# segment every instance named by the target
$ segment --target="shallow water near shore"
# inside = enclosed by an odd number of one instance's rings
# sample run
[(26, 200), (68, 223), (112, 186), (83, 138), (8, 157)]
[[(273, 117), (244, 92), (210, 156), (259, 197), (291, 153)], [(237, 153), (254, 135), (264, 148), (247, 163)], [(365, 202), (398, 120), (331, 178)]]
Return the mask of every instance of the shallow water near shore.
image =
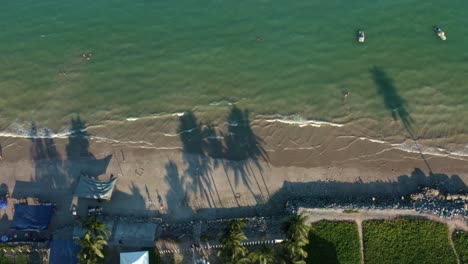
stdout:
[[(226, 111), (233, 104), (242, 109), (248, 109), (254, 118), (279, 119), (301, 125), (312, 119), (339, 124), (356, 123), (355, 135), (384, 140), (424, 139), (424, 144), (444, 148), (454, 144), (463, 149), (468, 134), (467, 85), (468, 68), (468, 36), (464, 30), (468, 24), (467, 1), (451, 1), (447, 3), (411, 1), (330, 1), (326, 2), (296, 1), (286, 4), (280, 1), (196, 1), (188, 0), (168, 2), (146, 1), (129, 2), (77, 1), (59, 3), (48, 0), (4, 3), (0, 44), (3, 54), (0, 60), (0, 129), (10, 135), (20, 134), (32, 122), (58, 133), (67, 129), (71, 117), (78, 114), (91, 126), (106, 126), (117, 122), (128, 130), (104, 135), (117, 140), (129, 137), (143, 126), (129, 121), (193, 110), (202, 119), (222, 121)], [(445, 30), (448, 38), (446, 42), (440, 41), (431, 29), (436, 24)], [(368, 37), (362, 46), (356, 42), (356, 29), (364, 29)], [(91, 61), (81, 57), (84, 52), (92, 53)], [(151, 130), (151, 122), (143, 122), (146, 128)], [(345, 99), (343, 93), (350, 91), (350, 96)]]

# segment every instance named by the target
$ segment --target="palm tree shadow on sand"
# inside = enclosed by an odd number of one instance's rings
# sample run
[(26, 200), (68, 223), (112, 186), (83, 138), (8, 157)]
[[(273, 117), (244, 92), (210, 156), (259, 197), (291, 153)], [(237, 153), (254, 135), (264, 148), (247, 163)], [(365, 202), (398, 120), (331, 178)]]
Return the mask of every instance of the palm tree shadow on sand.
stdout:
[[(234, 175), (234, 182), (236, 186), (241, 182), (245, 186), (248, 188), (254, 197), (261, 202), (266, 202), (270, 195), (263, 174), (263, 169), (260, 162), (263, 161), (269, 162), (269, 158), (267, 153), (263, 147), (263, 140), (254, 133), (250, 124), (249, 116), (249, 112), (246, 110), (243, 111), (235, 106), (233, 106), (228, 117), (228, 133), (224, 135), (225, 145), (224, 154), (223, 156), (224, 160), (223, 164), (227, 172), (232, 171)], [(253, 169), (254, 167), (259, 171), (261, 179), (265, 188), (266, 193), (264, 195), (258, 179)], [(259, 190), (261, 197), (257, 198), (254, 191), (252, 189), (252, 180), (255, 181), (255, 184)]]
[[(261, 200), (262, 203), (266, 201), (270, 194), (263, 175), (263, 170), (260, 161), (268, 161), (268, 155), (262, 146), (263, 142), (253, 131), (250, 125), (249, 115), (248, 111), (243, 111), (234, 106), (231, 110), (228, 119), (228, 131), (225, 133), (221, 132), (217, 132), (215, 126), (211, 125), (206, 125), (198, 121), (193, 112), (189, 111), (180, 117), (178, 130), (183, 148), (183, 160), (187, 164), (187, 168), (184, 173), (190, 181), (190, 183), (185, 183), (191, 191), (200, 194), (207, 201), (210, 207), (215, 206), (215, 197), (222, 207), (222, 203), (213, 176), (213, 169), (221, 165), (223, 166), (233, 196), (236, 196), (235, 186), (243, 184), (257, 200)], [(263, 183), (263, 187), (261, 187), (260, 181), (253, 171), (254, 166), (260, 172)], [(261, 195), (256, 194), (252, 187), (253, 181), (257, 186)], [(228, 175), (231, 170), (233, 174), (235, 183), (232, 183)]]
[[(34, 162), (34, 178), (30, 179), (35, 183), (24, 181), (16, 181), (15, 198), (19, 198), (29, 195), (32, 190), (40, 194), (49, 195), (48, 191), (60, 191), (71, 187), (78, 179), (81, 174), (85, 174), (91, 177), (95, 177), (105, 173), (110, 161), (113, 155), (109, 155), (101, 159), (96, 159), (89, 151), (89, 136), (86, 130), (85, 122), (78, 118), (72, 118), (68, 144), (66, 146), (66, 157), (62, 157), (59, 152), (53, 135), (49, 130), (45, 129), (39, 130), (34, 122), (32, 123), (29, 138), (32, 142), (31, 147), (31, 155)], [(35, 190), (40, 189), (40, 191)]]
[(376, 85), (377, 92), (383, 99), (385, 108), (390, 111), (394, 120), (400, 120), (413, 141), (420, 155), (428, 168), (428, 169), (432, 174), (432, 170), (419, 145), (414, 134), (413, 127), (414, 120), (411, 117), (408, 111), (406, 102), (398, 93), (393, 81), (386, 73), (383, 69), (375, 65), (370, 71), (371, 74)]
[(195, 193), (199, 193), (208, 203), (209, 208), (214, 206), (214, 199), (213, 194), (215, 190), (214, 182), (211, 178), (212, 169), (211, 166), (210, 161), (205, 151), (204, 134), (202, 130), (202, 124), (198, 122), (193, 112), (189, 111), (180, 117), (178, 131), (183, 148), (183, 159), (187, 166), (184, 174), (191, 179), (191, 183), (185, 183)]
[(66, 147), (66, 153), (68, 161), (74, 161), (70, 163), (70, 172), (74, 174), (84, 174), (90, 177), (96, 177), (104, 173), (113, 155), (109, 155), (102, 159), (98, 159), (89, 151), (90, 143), (89, 138), (91, 137), (87, 131), (86, 123), (78, 116), (71, 119), (71, 124), (70, 133), (68, 139), (69, 141)]

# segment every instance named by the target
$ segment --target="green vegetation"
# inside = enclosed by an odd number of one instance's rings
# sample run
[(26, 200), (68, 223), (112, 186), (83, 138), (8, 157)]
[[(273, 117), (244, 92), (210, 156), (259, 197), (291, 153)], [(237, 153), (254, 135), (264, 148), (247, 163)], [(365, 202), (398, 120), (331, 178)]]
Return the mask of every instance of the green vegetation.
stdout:
[(459, 256), (460, 262), (461, 263), (468, 263), (468, 233), (466, 232), (460, 231), (456, 231), (453, 235), (453, 240), (455, 247), (456, 250)]
[(98, 262), (99, 258), (104, 258), (103, 250), (107, 243), (103, 236), (94, 236), (89, 232), (87, 232), (84, 237), (79, 239), (78, 242), (82, 248), (78, 255), (79, 263), (86, 264), (94, 264)]
[(285, 234), (287, 239), (284, 245), (284, 249), (286, 254), (283, 254), (284, 262), (292, 264), (306, 264), (305, 259), (307, 258), (308, 254), (305, 248), (309, 243), (308, 234), (309, 236), (310, 227), (306, 223), (307, 218), (304, 214), (300, 214), (292, 217), (287, 221), (283, 224), (282, 229)]
[(148, 250), (149, 254), (149, 260), (150, 264), (161, 264), (163, 263), (160, 255), (158, 249), (154, 247), (155, 248), (149, 248), (145, 249)]
[(246, 222), (242, 220), (231, 220), (228, 224), (219, 235), (220, 237), (220, 243), (222, 247), (217, 254), (226, 264), (248, 263), (249, 261), (245, 256), (249, 253), (246, 247), (242, 245), (243, 240), (244, 241), (248, 239), (242, 229), (246, 227)]
[(446, 225), (428, 220), (405, 218), (401, 218), (393, 220), (382, 220), (368, 221), (363, 223), (365, 254), (365, 264), (378, 264), (419, 263), (457, 263), (456, 258), (448, 240), (448, 229)]
[(257, 249), (249, 254), (249, 258), (252, 263), (264, 264), (273, 263), (275, 262), (276, 257), (273, 248), (264, 245), (259, 249)]
[(0, 253), (0, 264), (25, 264), (29, 263), (29, 256), (22, 254), (19, 253), (11, 256), (7, 256), (3, 251), (1, 252)]
[(220, 239), (221, 249), (217, 252), (217, 256), (221, 259), (222, 263), (234, 263), (239, 264), (246, 263), (271, 264), (275, 263), (288, 264), (306, 264), (307, 252), (305, 248), (309, 241), (308, 235), (311, 227), (306, 224), (307, 217), (302, 214), (291, 217), (282, 224), (282, 229), (287, 239), (276, 249), (264, 245), (249, 254), (247, 248), (241, 243), (248, 239), (242, 229), (246, 227), (246, 221), (242, 220), (231, 220), (219, 235)]
[(310, 243), (307, 248), (308, 255), (307, 264), (318, 263), (330, 264), (335, 263), (342, 263), (357, 264), (361, 263), (360, 245), (357, 225), (353, 222), (342, 222), (322, 221), (313, 225), (312, 230), (309, 234), (309, 239)]
[(351, 214), (352, 213), (359, 213), (359, 211), (354, 209), (346, 209), (342, 211), (344, 212), (343, 213)]
[[(0, 264), (25, 264), (30, 263), (30, 259), (31, 255), (19, 252), (20, 250), (24, 252), (29, 249), (30, 251), (31, 247), (27, 245), (18, 245), (7, 243), (1, 243), (0, 246)], [(3, 252), (4, 248), (8, 253)], [(15, 253), (12, 253), (11, 250), (15, 250)]]
[(108, 239), (109, 231), (107, 225), (103, 222), (97, 219), (96, 215), (92, 215), (82, 222), (83, 229), (84, 228), (93, 234), (97, 236), (102, 236), (107, 239)]
[(86, 219), (82, 223), (83, 228), (88, 229), (84, 237), (79, 239), (78, 242), (82, 247), (77, 257), (80, 264), (96, 264), (99, 260), (104, 258), (105, 247), (107, 246), (107, 240), (109, 235), (109, 231), (105, 223), (100, 220), (95, 216), (90, 216)]

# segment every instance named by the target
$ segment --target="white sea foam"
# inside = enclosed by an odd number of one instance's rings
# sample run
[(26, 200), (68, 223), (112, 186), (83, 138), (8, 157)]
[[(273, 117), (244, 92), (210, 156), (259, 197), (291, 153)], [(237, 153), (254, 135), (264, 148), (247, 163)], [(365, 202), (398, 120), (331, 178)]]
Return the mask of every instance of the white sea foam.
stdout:
[(140, 120), (149, 119), (166, 118), (176, 116), (181, 117), (185, 115), (185, 112), (177, 112), (175, 113), (164, 113), (152, 115), (139, 117), (129, 117), (124, 120), (129, 121), (136, 121)]
[[(440, 156), (461, 159), (465, 159), (468, 155), (468, 145), (462, 146), (458, 146), (458, 148), (448, 149), (426, 146), (418, 143), (412, 140), (408, 140), (401, 143), (393, 143), (376, 139), (364, 137), (348, 136), (344, 135), (339, 138), (354, 138), (367, 141), (378, 144), (387, 144), (390, 149), (395, 149), (410, 153), (421, 153), (426, 155)], [(38, 128), (32, 133), (30, 123), (23, 123), (15, 122), (9, 126), (6, 130), (0, 133), (0, 137), (11, 138), (59, 138), (64, 139), (73, 136), (71, 131), (67, 129), (55, 132), (47, 128)], [(300, 127), (309, 126), (317, 127), (326, 126), (342, 127), (344, 125), (328, 122), (312, 120), (305, 120), (299, 117), (285, 118), (279, 118), (265, 119), (266, 122), (278, 122), (286, 124), (295, 125)], [(90, 136), (90, 138), (99, 142), (105, 142), (113, 144), (121, 144), (138, 145), (138, 147), (157, 149), (179, 149), (179, 147), (165, 147), (159, 148), (155, 146), (150, 142), (144, 141), (125, 141), (109, 138), (97, 136)], [(184, 133), (191, 133), (198, 127), (196, 127), (172, 134), (168, 133), (163, 133), (164, 136), (171, 137), (178, 137)], [(184, 116), (183, 112), (179, 113), (165, 114), (154, 116), (150, 118), (156, 118), (174, 116)], [(223, 136), (209, 136), (208, 139), (223, 139)], [(303, 146), (293, 149), (314, 149), (314, 147)], [(142, 118), (129, 117), (126, 121), (135, 121)], [(239, 124), (233, 121), (229, 126), (236, 126)], [(81, 131), (86, 132), (86, 128)]]
[(184, 133), (189, 133), (195, 130), (198, 127), (194, 127), (194, 128), (182, 131), (175, 134), (171, 134), (165, 133), (162, 135), (169, 137), (175, 137), (179, 136)]
[(213, 136), (209, 136), (206, 138), (211, 139), (224, 139), (224, 137), (223, 136), (219, 136), (211, 135)]
[(226, 105), (230, 105), (234, 104), (228, 101), (216, 101), (218, 102), (213, 102), (208, 105), (213, 106)]
[(358, 139), (363, 140), (369, 141), (375, 143), (380, 143), (382, 144), (389, 143), (381, 140), (371, 139), (365, 137), (361, 137)]
[(153, 143), (145, 141), (128, 141), (112, 139), (103, 137), (93, 136), (94, 137), (90, 137), (97, 142), (104, 143), (118, 144), (127, 145), (135, 145), (139, 148), (149, 149), (164, 150), (173, 150), (182, 149), (182, 147), (167, 147), (155, 146)]
[(211, 106), (228, 105), (230, 106), (238, 103), (241, 101), (246, 99), (247, 98), (242, 98), (238, 100), (233, 102), (228, 100), (215, 101), (208, 104)]
[(342, 127), (343, 125), (344, 124), (340, 124), (322, 121), (310, 120), (305, 120), (301, 118), (287, 119), (289, 118), (276, 118), (274, 119), (266, 119), (265, 121), (270, 123), (275, 122), (283, 123), (285, 124), (296, 125), (300, 127), (304, 127), (309, 126), (316, 127), (327, 126)]
[(412, 140), (408, 140), (402, 143), (392, 143), (380, 140), (371, 139), (369, 138), (361, 137), (358, 139), (369, 141), (374, 143), (383, 144), (388, 144), (391, 148), (410, 153), (415, 153), (427, 155), (446, 157), (454, 158), (459, 159), (464, 157), (468, 157), (468, 152), (464, 151), (451, 151), (446, 149), (427, 146), (420, 144)]
[[(56, 132), (54, 132), (50, 129), (46, 127), (42, 128), (37, 128), (37, 127), (33, 130), (30, 124), (23, 124), (16, 122), (8, 127), (5, 131), (0, 132), (0, 137), (15, 138), (65, 138), (69, 137), (72, 133), (69, 129)], [(86, 128), (81, 130), (85, 133)]]

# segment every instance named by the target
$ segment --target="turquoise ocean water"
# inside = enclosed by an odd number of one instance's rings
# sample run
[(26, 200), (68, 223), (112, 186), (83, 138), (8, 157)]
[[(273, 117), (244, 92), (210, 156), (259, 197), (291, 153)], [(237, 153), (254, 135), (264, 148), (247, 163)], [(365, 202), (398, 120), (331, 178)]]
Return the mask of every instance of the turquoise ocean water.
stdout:
[[(96, 125), (106, 121), (201, 109), (205, 113), (216, 112), (216, 106), (229, 102), (257, 114), (274, 114), (343, 123), (366, 119), (373, 120), (378, 128), (402, 108), (410, 116), (415, 135), (424, 138), (455, 138), (468, 133), (468, 1), (364, 0), (297, 1), (257, 0), (225, 1), (218, 0), (132, 1), (73, 0), (67, 1), (26, 1), (4, 1), (1, 8), (0, 35), (0, 129), (7, 130), (19, 124), (35, 121), (39, 126), (59, 130), (67, 126), (72, 115), (79, 114), (88, 124)], [(440, 41), (431, 29), (436, 24), (446, 31), (448, 41)], [(356, 42), (356, 29), (366, 29), (366, 43), (361, 45)], [(81, 56), (85, 52), (92, 52), (92, 59), (87, 61)], [(343, 93), (350, 90), (350, 97), (344, 101)], [(376, 72), (377, 68), (381, 78), (376, 81)]]

